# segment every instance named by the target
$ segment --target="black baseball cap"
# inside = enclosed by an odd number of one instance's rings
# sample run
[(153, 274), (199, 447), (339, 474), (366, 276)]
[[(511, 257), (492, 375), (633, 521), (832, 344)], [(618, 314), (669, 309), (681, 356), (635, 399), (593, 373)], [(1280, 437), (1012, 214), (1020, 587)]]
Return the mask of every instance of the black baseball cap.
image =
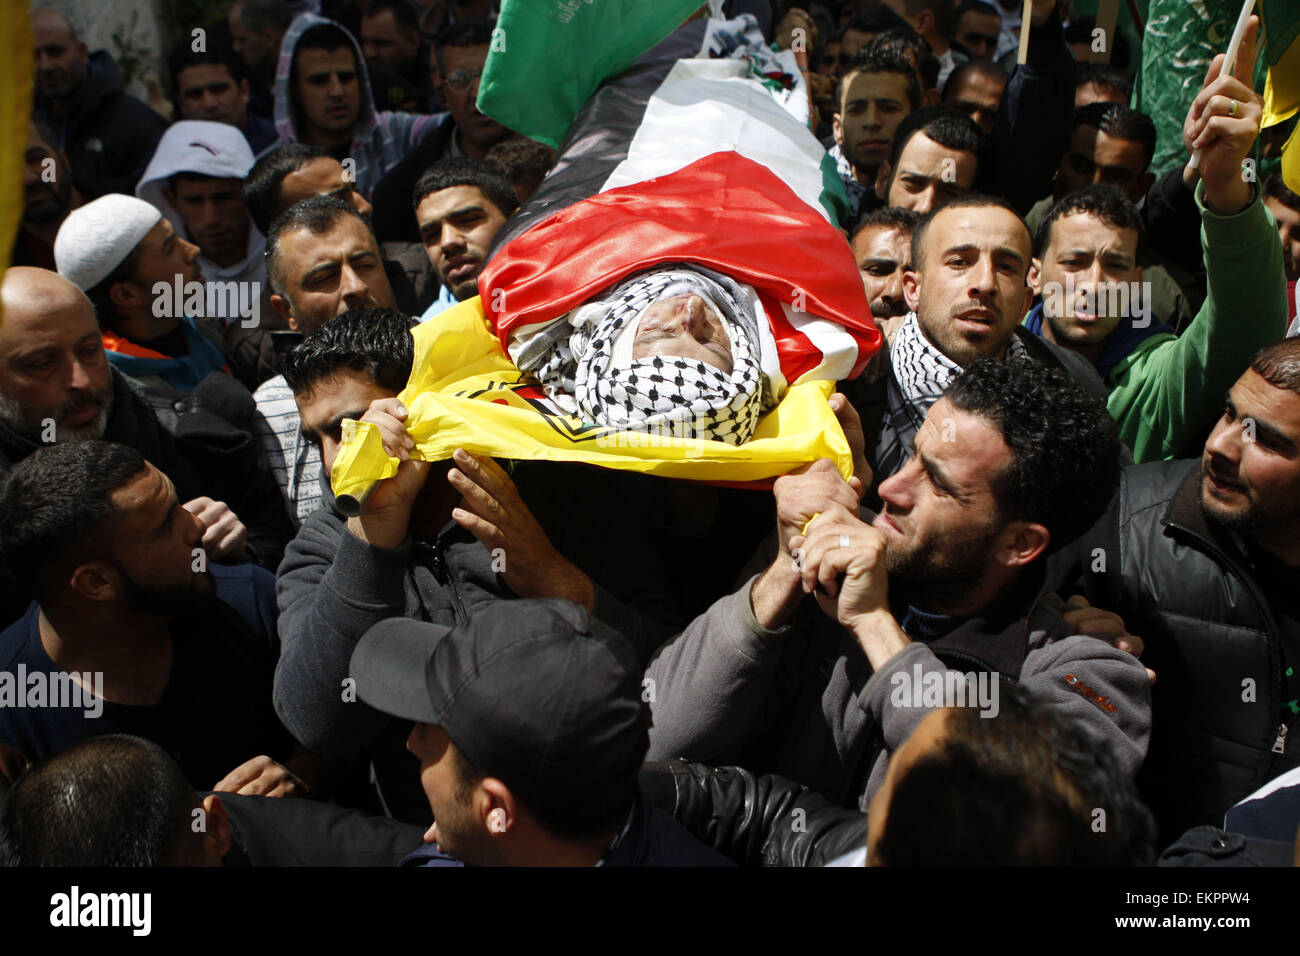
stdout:
[(641, 697), (642, 670), (629, 643), (619, 633), (591, 617), (580, 605), (560, 600), (497, 600), (476, 610), (468, 620), (452, 628), (405, 618), (391, 618), (369, 628), (353, 652), (350, 668), (359, 698), (377, 709), (412, 721), (440, 725), (469, 763), (524, 794), (551, 793), (598, 785), (637, 772), (648, 747), (650, 712)]

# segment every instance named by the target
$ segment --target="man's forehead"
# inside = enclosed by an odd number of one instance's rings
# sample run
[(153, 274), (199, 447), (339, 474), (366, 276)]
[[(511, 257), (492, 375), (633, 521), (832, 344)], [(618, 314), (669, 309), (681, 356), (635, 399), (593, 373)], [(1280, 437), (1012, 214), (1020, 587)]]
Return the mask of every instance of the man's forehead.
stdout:
[(207, 85), (219, 81), (233, 82), (233, 77), (224, 63), (197, 63), (185, 67), (178, 72), (178, 85), (182, 88), (201, 85)]
[(303, 423), (312, 428), (318, 428), (327, 423), (342, 412), (360, 407), (368, 407), (369, 403), (379, 397), (388, 397), (393, 394), (380, 387), (367, 371), (344, 367), (317, 381), (309, 390), (294, 395)]
[(884, 98), (905, 100), (908, 87), (907, 77), (899, 73), (879, 71), (875, 72), (858, 71), (848, 74), (844, 82), (844, 101)]
[(1253, 417), (1300, 445), (1300, 393), (1274, 386), (1252, 368), (1246, 371), (1229, 390), (1229, 398), (1237, 410), (1239, 417)]
[(169, 505), (173, 490), (170, 480), (160, 471), (147, 461), (145, 469), (110, 494), (110, 500), (116, 508), (124, 512), (124, 520), (146, 520), (149, 511), (165, 504)]
[(76, 37), (67, 21), (56, 11), (49, 9), (36, 11), (31, 20), (31, 27), (38, 46), (54, 43), (58, 43), (71, 45), (76, 42)]
[(442, 59), (449, 73), (460, 69), (471, 69), (480, 67), (485, 63), (489, 50), (488, 44), (469, 46), (446, 46), (442, 48)]
[(927, 458), (944, 465), (946, 475), (963, 479), (963, 484), (984, 483), (991, 487), (993, 475), (1010, 459), (1010, 451), (1000, 431), (983, 418), (958, 408), (945, 398), (941, 398), (929, 411), (916, 438), (917, 449)]
[(895, 255), (904, 250), (910, 250), (911, 232), (900, 227), (885, 224), (863, 228), (853, 240), (852, 247), (859, 257), (883, 255)]
[(1062, 248), (1067, 245), (1073, 248), (1095, 248), (1136, 247), (1138, 239), (1137, 226), (1120, 227), (1087, 210), (1078, 210), (1061, 216), (1052, 226), (1050, 245), (1054, 248)]
[(329, 157), (318, 157), (286, 175), (282, 184), (282, 198), (287, 206), (314, 195), (333, 192), (345, 185), (343, 177), (343, 168), (339, 161)]
[(972, 244), (985, 249), (1010, 244), (1027, 255), (1030, 245), (1027, 226), (1015, 214), (999, 206), (950, 206), (942, 208), (935, 214), (923, 237), (928, 252), (957, 244)]
[(315, 233), (305, 227), (298, 227), (285, 232), (280, 239), (280, 245), (289, 253), (285, 260), (299, 267), (293, 272), (301, 274), (323, 261), (336, 259), (341, 255), (349, 256), (361, 251), (377, 251), (375, 240), (364, 224), (351, 215), (343, 215), (327, 232)]
[(489, 211), (496, 208), (495, 204), (490, 202), (478, 187), (470, 185), (458, 185), (430, 193), (421, 202), (417, 211), (419, 220), (423, 223), (432, 220), (439, 219), (465, 206), (476, 206), (483, 207)]
[(333, 50), (319, 49), (303, 49), (298, 52), (298, 66), (302, 75), (327, 71), (344, 70), (351, 70), (355, 68), (355, 53), (349, 44), (344, 44)]
[(1139, 141), (1117, 138), (1098, 130), (1093, 146), (1093, 150), (1099, 164), (1104, 165), (1111, 164), (1128, 166), (1139, 173), (1144, 165), (1144, 149)]

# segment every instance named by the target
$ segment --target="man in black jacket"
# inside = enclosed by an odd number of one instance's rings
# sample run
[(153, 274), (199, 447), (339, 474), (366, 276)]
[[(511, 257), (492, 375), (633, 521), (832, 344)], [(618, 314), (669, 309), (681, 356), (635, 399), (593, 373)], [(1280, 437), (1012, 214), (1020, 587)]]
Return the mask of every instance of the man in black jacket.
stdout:
[(1090, 601), (1117, 611), (1147, 643), (1146, 663), (1160, 676), (1153, 691), (1155, 716), (1150, 757), (1138, 782), (1157, 815), (1166, 842), (1196, 824), (1219, 824), (1230, 806), (1276, 775), (1300, 764), (1300, 748), (1290, 738), (1300, 726), (1300, 448), (1300, 339), (1288, 339), (1262, 349), (1229, 392), (1226, 406), (1199, 459), (1154, 463), (1125, 469), (1117, 496), (1095, 527), (1054, 560), (1053, 576), (1082, 591)]
[(32, 29), (36, 44), (36, 109), (61, 138), (54, 145), (64, 150), (70, 162), (78, 191), (86, 200), (110, 193), (134, 194), (136, 184), (168, 123), (146, 105), (126, 94), (117, 65), (105, 50), (90, 54), (65, 17), (51, 7), (38, 8), (32, 15)]
[[(0, 328), (0, 476), (45, 443), (106, 439), (135, 447), (174, 481), (182, 500), (206, 526), (203, 543), (211, 560), (251, 557), (273, 568), (292, 531), (249, 431), (238, 426), (242, 416), (251, 426), (252, 398), (227, 376), (220, 376), (238, 391), (229, 394), (216, 386), (199, 396), (147, 390), (108, 365), (92, 305), (74, 285), (48, 270), (17, 266), (6, 271), (0, 291), (5, 316)], [(4, 588), (1, 610), (6, 624), (20, 614), (29, 597)]]

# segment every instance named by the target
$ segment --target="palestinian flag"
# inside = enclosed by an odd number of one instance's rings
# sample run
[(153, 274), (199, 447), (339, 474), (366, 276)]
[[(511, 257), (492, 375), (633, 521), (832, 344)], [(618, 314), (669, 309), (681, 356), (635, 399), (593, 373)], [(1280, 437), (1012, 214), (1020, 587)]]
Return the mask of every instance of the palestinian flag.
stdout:
[[(675, 30), (624, 71), (606, 81), (574, 117), (560, 146), (558, 163), (526, 205), (504, 225), (479, 281), (479, 295), (417, 328), (415, 370), (402, 399), (410, 411), (407, 423), (422, 458), (447, 458), (456, 447), (506, 458), (568, 460), (707, 481), (762, 481), (824, 456), (835, 459), (847, 477), (852, 472), (847, 443), (826, 402), (836, 381), (857, 376), (881, 345), (850, 248), (836, 222), (848, 203), (832, 163), (808, 128), (808, 93), (791, 53), (773, 54), (746, 17), (736, 21), (694, 20)], [(775, 341), (781, 379), (778, 402), (744, 444), (633, 434), (566, 415), (547, 402), (540, 388), (510, 363), (506, 347), (512, 334), (552, 323), (633, 273), (678, 261), (699, 264), (755, 287)], [(332, 480), (340, 503), (396, 470), (369, 425), (348, 426)]]

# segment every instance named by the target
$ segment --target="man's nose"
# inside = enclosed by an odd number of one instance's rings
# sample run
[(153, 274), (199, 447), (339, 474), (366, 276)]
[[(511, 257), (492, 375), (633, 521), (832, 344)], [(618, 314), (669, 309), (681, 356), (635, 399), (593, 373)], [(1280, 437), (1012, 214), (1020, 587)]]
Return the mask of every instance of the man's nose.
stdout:
[(906, 513), (912, 506), (914, 497), (913, 490), (916, 478), (920, 471), (920, 462), (914, 458), (904, 465), (902, 469), (883, 481), (878, 488), (877, 492), (882, 501), (890, 506), (895, 512)]
[(987, 256), (981, 256), (970, 270), (971, 294), (979, 296), (991, 294), (996, 288), (996, 275), (992, 260)]
[(456, 227), (450, 223), (444, 223), (441, 233), (440, 243), (445, 255), (447, 249), (454, 249), (456, 254), (462, 251), (466, 244), (464, 234)]
[(920, 215), (924, 215), (932, 211), (935, 204), (936, 196), (936, 189), (935, 185), (931, 184), (923, 191), (915, 194), (915, 198), (912, 203), (911, 208)]
[(345, 301), (347, 308), (356, 308), (364, 305), (368, 294), (368, 283), (353, 269), (345, 264), (342, 271), (340, 282), (341, 297)]
[(864, 114), (864, 126), (869, 127), (875, 127), (883, 125), (880, 110), (873, 104), (869, 104)]
[(367, 217), (372, 212), (373, 207), (358, 190), (353, 189), (350, 195), (350, 202), (354, 209), (360, 214)]
[(89, 371), (84, 362), (79, 359), (74, 359), (71, 365), (71, 375), (68, 384), (69, 389), (78, 390), (86, 390), (92, 387), (92, 380)]
[(1227, 461), (1235, 465), (1239, 462), (1243, 427), (1240, 421), (1228, 422), (1221, 418), (1206, 441), (1205, 450), (1213, 456)]
[(337, 98), (344, 96), (344, 88), (342, 83), (337, 74), (331, 74), (328, 87), (328, 96)]
[(178, 239), (184, 252), (185, 260), (187, 264), (193, 263), (200, 253), (199, 247), (195, 244), (183, 239)]

